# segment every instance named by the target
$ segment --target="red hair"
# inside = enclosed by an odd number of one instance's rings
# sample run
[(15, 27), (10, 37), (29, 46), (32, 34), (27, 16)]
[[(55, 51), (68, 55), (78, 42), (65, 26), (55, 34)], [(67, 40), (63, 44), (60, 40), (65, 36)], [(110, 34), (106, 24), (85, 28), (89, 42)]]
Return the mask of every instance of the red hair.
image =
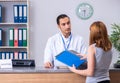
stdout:
[(91, 23), (90, 30), (90, 34), (89, 45), (94, 44), (95, 43), (97, 47), (101, 47), (104, 51), (107, 51), (111, 49), (112, 48), (112, 44), (109, 39), (107, 32), (107, 29), (104, 23), (100, 21), (98, 21), (94, 22), (92, 25)]

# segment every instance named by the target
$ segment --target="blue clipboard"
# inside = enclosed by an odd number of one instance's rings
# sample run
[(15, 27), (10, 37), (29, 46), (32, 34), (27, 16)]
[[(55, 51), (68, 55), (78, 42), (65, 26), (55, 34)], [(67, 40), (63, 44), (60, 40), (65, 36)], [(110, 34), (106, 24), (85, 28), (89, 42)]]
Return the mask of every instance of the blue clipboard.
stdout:
[(78, 56), (72, 52), (68, 51), (64, 51), (62, 52), (56, 56), (56, 59), (61, 62), (67, 65), (68, 66), (73, 66), (73, 64), (74, 64), (76, 68), (80, 67), (82, 64), (86, 62), (87, 61), (82, 59), (81, 61), (80, 56)]

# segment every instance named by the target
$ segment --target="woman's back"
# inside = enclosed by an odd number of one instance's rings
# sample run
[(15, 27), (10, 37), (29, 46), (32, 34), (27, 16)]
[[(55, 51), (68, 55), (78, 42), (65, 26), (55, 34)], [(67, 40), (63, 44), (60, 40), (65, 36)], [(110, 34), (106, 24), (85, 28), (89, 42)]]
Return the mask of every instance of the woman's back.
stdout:
[[(97, 83), (98, 81), (109, 80), (110, 80), (109, 75), (109, 68), (112, 58), (112, 51), (111, 50), (106, 52), (101, 48), (95, 47), (95, 45), (93, 45), (95, 48), (95, 71), (93, 76), (91, 77), (87, 77), (87, 81), (86, 79), (87, 83)], [(91, 81), (93, 82), (90, 82)]]

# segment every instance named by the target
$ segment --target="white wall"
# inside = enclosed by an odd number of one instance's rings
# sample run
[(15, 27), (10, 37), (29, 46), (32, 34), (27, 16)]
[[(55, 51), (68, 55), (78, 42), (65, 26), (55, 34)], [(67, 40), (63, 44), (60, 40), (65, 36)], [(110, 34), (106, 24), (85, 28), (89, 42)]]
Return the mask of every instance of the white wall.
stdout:
[[(58, 30), (56, 22), (56, 18), (59, 14), (64, 13), (71, 17), (72, 29), (74, 33), (78, 34), (84, 37), (85, 40), (88, 44), (89, 32), (89, 27), (92, 22), (99, 20), (104, 22), (108, 28), (108, 31), (110, 35), (111, 28), (111, 24), (114, 23), (120, 23), (120, 0), (30, 0), (30, 57), (36, 60), (36, 66), (40, 66), (43, 65), (44, 47), (45, 49), (46, 42), (49, 37), (58, 32)], [(94, 10), (94, 14), (93, 15), (90, 19), (86, 20), (82, 20), (77, 17), (75, 11), (77, 7), (81, 2), (86, 2), (92, 5)]]

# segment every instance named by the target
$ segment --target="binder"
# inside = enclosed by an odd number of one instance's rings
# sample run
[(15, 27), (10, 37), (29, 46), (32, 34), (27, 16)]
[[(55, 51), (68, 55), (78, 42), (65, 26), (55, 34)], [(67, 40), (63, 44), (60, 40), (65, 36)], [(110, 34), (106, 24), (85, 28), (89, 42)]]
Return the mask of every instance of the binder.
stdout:
[(14, 59), (18, 59), (18, 52), (14, 52)]
[(14, 18), (14, 22), (17, 23), (19, 22), (19, 5), (13, 5), (13, 10)]
[(0, 4), (0, 24), (2, 21), (2, 6)]
[(22, 6), (23, 10), (23, 23), (26, 23), (27, 21), (27, 5), (24, 5)]
[(0, 46), (2, 46), (2, 29), (0, 29)]
[(18, 52), (18, 59), (23, 59), (23, 56), (22, 52)]
[(12, 29), (9, 29), (9, 46), (14, 46), (14, 29), (10, 28)]
[(23, 59), (27, 59), (27, 52), (23, 52), (22, 51)]
[(18, 5), (19, 9), (19, 23), (22, 23), (23, 21), (22, 15), (23, 13), (22, 5)]
[(6, 52), (5, 59), (10, 59), (9, 52)]
[(10, 59), (14, 59), (14, 52), (10, 52), (9, 51)]
[(62, 52), (56, 56), (56, 59), (61, 62), (67, 65), (68, 66), (73, 66), (73, 64), (74, 64), (76, 68), (77, 68), (82, 65), (82, 64), (86, 62), (86, 60), (81, 60), (80, 57), (73, 53), (69, 51), (64, 51)]
[(14, 46), (18, 46), (18, 28), (14, 28)]
[(5, 52), (2, 52), (2, 59), (5, 59), (5, 54), (6, 56)]
[(22, 29), (18, 29), (18, 46), (23, 46), (23, 30)]
[(27, 29), (25, 27), (23, 30), (23, 46), (27, 46)]
[(2, 59), (2, 52), (0, 52), (0, 59)]

